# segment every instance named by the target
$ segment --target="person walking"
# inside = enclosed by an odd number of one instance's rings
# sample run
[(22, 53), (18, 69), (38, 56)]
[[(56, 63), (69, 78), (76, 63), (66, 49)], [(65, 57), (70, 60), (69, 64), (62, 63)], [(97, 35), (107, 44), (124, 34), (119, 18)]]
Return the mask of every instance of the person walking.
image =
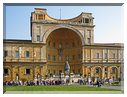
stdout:
[(109, 86), (111, 86), (111, 78), (109, 78)]

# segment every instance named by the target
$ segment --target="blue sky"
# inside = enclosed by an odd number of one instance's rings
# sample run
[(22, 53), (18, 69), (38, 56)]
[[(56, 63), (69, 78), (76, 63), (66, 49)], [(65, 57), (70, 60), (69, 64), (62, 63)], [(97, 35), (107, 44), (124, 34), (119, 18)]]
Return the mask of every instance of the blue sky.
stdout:
[(85, 12), (92, 13), (92, 15), (94, 18), (94, 26), (95, 24), (94, 33), (94, 42), (97, 43), (124, 43), (124, 32), (123, 28), (124, 24), (124, 17), (123, 10), (124, 12), (123, 6), (7, 6), (6, 9), (6, 39), (22, 39), (29, 40), (31, 39), (30, 32), (30, 20), (31, 12), (35, 11), (34, 10), (34, 8), (46, 8), (47, 10), (47, 14), (52, 17), (58, 19), (60, 19), (60, 8), (61, 10), (61, 19), (70, 19), (75, 17), (81, 14), (81, 12)]

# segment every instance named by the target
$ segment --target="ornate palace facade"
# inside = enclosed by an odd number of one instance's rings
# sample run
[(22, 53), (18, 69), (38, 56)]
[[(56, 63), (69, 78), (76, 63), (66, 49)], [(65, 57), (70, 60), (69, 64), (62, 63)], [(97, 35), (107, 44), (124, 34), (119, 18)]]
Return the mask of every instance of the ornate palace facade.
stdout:
[(86, 77), (95, 77), (99, 79), (106, 78), (111, 78), (114, 80), (118, 80), (118, 78), (124, 78), (124, 45), (115, 43), (113, 44), (107, 43), (109, 44), (95, 43), (94, 42), (94, 29), (95, 25), (93, 25), (93, 22), (94, 18), (92, 17), (92, 13), (85, 13), (83, 12), (78, 16), (72, 19), (65, 20), (61, 20), (55, 19), (51, 17), (46, 13), (46, 9), (35, 8), (35, 11), (31, 13), (31, 40), (20, 40), (4, 39), (3, 42), (3, 79), (6, 80), (14, 80), (24, 78), (31, 80), (33, 80), (35, 76), (41, 75), (46, 76), (44, 75), (48, 75), (51, 73), (54, 75), (59, 74), (64, 71), (64, 65), (67, 60), (70, 66), (70, 72), (72, 72), (76, 75), (81, 73), (83, 74), (82, 76), (86, 75)]

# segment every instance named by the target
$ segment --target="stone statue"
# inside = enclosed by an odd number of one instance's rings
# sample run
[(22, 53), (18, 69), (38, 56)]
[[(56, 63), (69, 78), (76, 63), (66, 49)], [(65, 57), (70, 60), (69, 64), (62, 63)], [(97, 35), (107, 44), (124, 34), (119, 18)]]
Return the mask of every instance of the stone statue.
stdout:
[(66, 61), (64, 66), (65, 74), (68, 75), (69, 73), (70, 65), (69, 67), (68, 61)]

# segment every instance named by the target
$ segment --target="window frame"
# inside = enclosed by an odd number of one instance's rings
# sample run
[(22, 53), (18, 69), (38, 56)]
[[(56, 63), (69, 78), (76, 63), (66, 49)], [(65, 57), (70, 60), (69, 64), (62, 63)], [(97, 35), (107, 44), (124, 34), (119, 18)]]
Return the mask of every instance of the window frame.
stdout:
[(37, 42), (41, 41), (40, 40), (40, 35), (37, 35)]
[(80, 54), (78, 54), (78, 59), (81, 59)]
[(62, 61), (62, 56), (59, 56), (59, 61)]
[(112, 58), (115, 59), (115, 53), (112, 53)]
[(55, 55), (53, 55), (53, 61), (55, 61)]
[(62, 48), (62, 43), (59, 43), (59, 48)]
[(107, 59), (107, 53), (105, 53), (105, 59)]
[(55, 48), (55, 43), (53, 43), (53, 47)]
[(68, 48), (68, 43), (66, 43), (66, 48)]
[(98, 74), (100, 72), (99, 68), (96, 68), (96, 73)]
[(72, 43), (72, 47), (75, 47), (75, 43)]
[[(30, 68), (26, 68), (26, 74), (30, 74)], [(27, 73), (27, 70), (29, 70), (29, 73)]]
[(4, 52), (4, 57), (7, 57), (8, 55), (8, 51), (6, 49)]
[(99, 59), (99, 53), (96, 53), (96, 58)]
[(48, 54), (48, 60), (50, 60), (50, 54)]
[(72, 55), (72, 60), (75, 60), (75, 55)]
[(90, 38), (87, 38), (87, 43), (90, 44)]
[[(69, 56), (67, 56), (66, 56), (66, 61), (67, 61), (70, 61), (69, 60)], [(67, 57), (68, 57), (68, 60), (67, 59)]]
[[(4, 74), (8, 74), (8, 69), (9, 68), (4, 68)], [(5, 73), (5, 69), (7, 70), (7, 73)]]
[[(30, 52), (29, 51), (26, 51), (26, 57), (30, 57)], [(27, 54), (29, 55), (27, 56)], [(28, 53), (29, 53), (29, 54)]]
[(115, 67), (112, 67), (112, 73), (115, 73), (116, 69)]
[[(15, 51), (15, 57), (19, 57), (19, 51)], [(17, 54), (18, 54), (18, 55), (17, 56)]]

